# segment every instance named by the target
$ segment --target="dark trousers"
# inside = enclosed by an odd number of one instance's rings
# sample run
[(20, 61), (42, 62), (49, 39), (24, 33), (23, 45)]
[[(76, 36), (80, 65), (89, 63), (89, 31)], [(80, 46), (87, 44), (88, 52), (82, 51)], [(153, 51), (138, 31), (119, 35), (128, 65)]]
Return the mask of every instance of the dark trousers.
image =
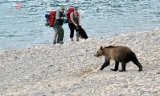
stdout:
[(70, 29), (70, 38), (73, 38), (74, 34), (74, 29), (75, 31), (76, 27), (73, 23), (68, 23), (68, 25)]

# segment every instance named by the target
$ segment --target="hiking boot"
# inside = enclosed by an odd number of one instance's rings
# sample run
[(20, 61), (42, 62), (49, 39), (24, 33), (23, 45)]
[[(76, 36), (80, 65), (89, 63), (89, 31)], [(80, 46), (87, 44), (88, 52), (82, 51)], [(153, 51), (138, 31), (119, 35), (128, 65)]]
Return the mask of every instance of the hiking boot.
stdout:
[(77, 41), (79, 41), (79, 38), (77, 38)]
[(53, 42), (53, 45), (57, 43), (55, 42)]

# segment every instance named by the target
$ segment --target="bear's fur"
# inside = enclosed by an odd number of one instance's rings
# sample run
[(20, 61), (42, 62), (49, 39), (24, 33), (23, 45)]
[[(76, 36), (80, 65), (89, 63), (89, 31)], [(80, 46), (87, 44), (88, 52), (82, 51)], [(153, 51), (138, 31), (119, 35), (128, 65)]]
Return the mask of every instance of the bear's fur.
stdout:
[(134, 52), (127, 47), (125, 46), (108, 46), (103, 48), (101, 45), (100, 49), (98, 49), (97, 53), (94, 55), (97, 57), (101, 56), (105, 56), (105, 61), (103, 65), (101, 66), (100, 70), (102, 70), (107, 66), (110, 64), (110, 60), (113, 59), (111, 60), (115, 60), (115, 68), (110, 70), (116, 71), (118, 70), (119, 62), (123, 63), (122, 64), (122, 70), (119, 71), (121, 72), (126, 71), (126, 62), (127, 64), (130, 60), (131, 61), (136, 65), (139, 67), (139, 71), (142, 71), (142, 66), (139, 62)]

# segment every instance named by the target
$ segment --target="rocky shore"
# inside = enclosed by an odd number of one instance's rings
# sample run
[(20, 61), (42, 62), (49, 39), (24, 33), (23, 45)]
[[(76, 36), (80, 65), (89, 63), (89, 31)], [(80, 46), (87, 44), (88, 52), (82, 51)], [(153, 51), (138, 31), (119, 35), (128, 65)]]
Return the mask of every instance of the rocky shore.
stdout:
[[(111, 37), (105, 38), (90, 38), (86, 40), (80, 40), (79, 42), (59, 44), (54, 45), (38, 46), (31, 48), (16, 50), (8, 51), (4, 51), (0, 52), (0, 96), (160, 96), (160, 33), (160, 29), (156, 29), (152, 31), (137, 32), (139, 33), (130, 32), (126, 34), (116, 35)], [(126, 67), (127, 72), (114, 72), (109, 69), (114, 68), (114, 61), (111, 61), (111, 64), (102, 71), (98, 70), (100, 66), (104, 63), (104, 57), (99, 57), (101, 58), (93, 57), (97, 49), (101, 46), (107, 46), (110, 45), (116, 45), (127, 46), (133, 50), (137, 56), (138, 60), (139, 60), (143, 67), (143, 71), (138, 72), (138, 67), (131, 62), (128, 63)]]

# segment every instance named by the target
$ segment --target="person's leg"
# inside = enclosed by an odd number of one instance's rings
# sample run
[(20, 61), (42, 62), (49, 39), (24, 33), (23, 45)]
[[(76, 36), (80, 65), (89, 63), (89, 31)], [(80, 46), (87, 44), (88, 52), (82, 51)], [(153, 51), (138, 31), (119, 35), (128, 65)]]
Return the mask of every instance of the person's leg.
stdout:
[(64, 32), (64, 30), (60, 24), (58, 27), (58, 34), (57, 43), (63, 44)]
[(79, 40), (79, 36), (80, 38), (79, 31), (76, 31), (76, 36), (78, 42)]
[(56, 28), (53, 28), (55, 32), (53, 38), (53, 44), (56, 44), (56, 40), (57, 38), (58, 32)]
[(74, 31), (75, 27), (73, 23), (69, 23), (68, 26), (69, 24), (70, 31), (70, 35), (71, 41), (75, 41), (73, 39), (74, 35)]
[(63, 44), (64, 32), (64, 30), (62, 26), (59, 28), (61, 28), (60, 33), (61, 31), (60, 36), (60, 44)]
[(78, 42), (79, 40), (81, 28), (81, 26), (76, 26), (76, 36)]

